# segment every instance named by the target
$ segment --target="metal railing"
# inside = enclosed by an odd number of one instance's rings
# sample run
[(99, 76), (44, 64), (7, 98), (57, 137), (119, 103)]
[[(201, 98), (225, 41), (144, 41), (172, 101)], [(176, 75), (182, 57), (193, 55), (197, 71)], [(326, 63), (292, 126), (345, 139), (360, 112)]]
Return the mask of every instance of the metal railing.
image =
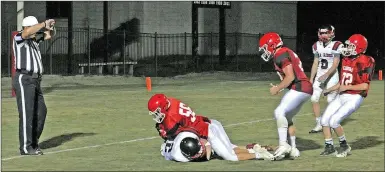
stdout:
[[(253, 34), (247, 33), (226, 33), (226, 55), (224, 58), (225, 63), (220, 65), (219, 62), (219, 33), (202, 33), (198, 34), (198, 56), (192, 57), (192, 33), (167, 34), (149, 33), (140, 33), (134, 34), (128, 31), (116, 30), (110, 30), (105, 35), (102, 29), (82, 28), (76, 28), (72, 29), (73, 40), (72, 41), (72, 53), (68, 52), (69, 43), (68, 38), (68, 28), (57, 28), (57, 34), (53, 39), (40, 43), (40, 49), (45, 70), (45, 74), (62, 75), (75, 75), (79, 74), (79, 64), (89, 63), (84, 69), (84, 74), (92, 75), (99, 74), (97, 67), (89, 65), (93, 63), (120, 62), (138, 62), (134, 67), (134, 76), (173, 76), (192, 72), (215, 71), (264, 72), (273, 71), (272, 63), (267, 63), (260, 59), (257, 53), (258, 42), (261, 35), (260, 33)], [(3, 76), (10, 76), (11, 39), (10, 35), (17, 27), (8, 25), (7, 29), (2, 29), (2, 48), (2, 67), (2, 72)], [(303, 48), (297, 46), (297, 38), (292, 36), (286, 36), (282, 35), (283, 40), (286, 45), (294, 50)], [(302, 59), (305, 70), (308, 70), (311, 65), (312, 55), (305, 55)], [(114, 70), (113, 66), (104, 66), (103, 75), (109, 75), (114, 74)], [(118, 75), (127, 75), (128, 73), (124, 65), (118, 69)], [(301, 57), (301, 52), (297, 52)]]

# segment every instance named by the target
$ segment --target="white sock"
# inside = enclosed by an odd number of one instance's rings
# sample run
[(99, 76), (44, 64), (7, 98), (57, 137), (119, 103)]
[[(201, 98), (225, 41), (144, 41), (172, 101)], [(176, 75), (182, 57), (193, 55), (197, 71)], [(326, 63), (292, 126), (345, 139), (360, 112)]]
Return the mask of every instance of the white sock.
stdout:
[(316, 117), (316, 122), (317, 126), (320, 126), (320, 121), (321, 117)]
[(327, 144), (334, 145), (332, 137), (331, 139), (325, 139), (325, 144)]
[(291, 147), (295, 148), (296, 146), (296, 141), (295, 143), (296, 136), (290, 136), (291, 143)]
[(346, 139), (345, 135), (343, 135), (339, 137), (339, 141), (341, 142), (346, 141)]
[(287, 135), (288, 129), (286, 128), (280, 127), (282, 128), (278, 128), (279, 140), (280, 144), (282, 143), (286, 143), (287, 141)]

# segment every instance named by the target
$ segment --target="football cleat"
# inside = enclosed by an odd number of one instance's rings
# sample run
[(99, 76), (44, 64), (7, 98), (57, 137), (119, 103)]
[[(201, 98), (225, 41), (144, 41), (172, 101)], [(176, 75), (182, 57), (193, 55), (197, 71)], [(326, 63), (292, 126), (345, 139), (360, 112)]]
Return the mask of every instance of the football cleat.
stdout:
[(340, 149), (336, 155), (336, 157), (345, 157), (351, 154), (351, 147), (346, 143), (344, 144), (340, 144)]
[(318, 125), (310, 131), (308, 132), (311, 133), (317, 133), (322, 132), (322, 126)]
[(337, 152), (334, 147), (333, 145), (329, 144), (327, 144), (324, 149), (324, 151), (319, 154), (322, 156), (336, 155), (337, 153)]
[(283, 159), (286, 155), (287, 154), (291, 152), (291, 147), (288, 143), (284, 143), (280, 145), (279, 145), (278, 149), (275, 151), (274, 156), (275, 160), (279, 160)]
[(272, 155), (269, 151), (268, 153), (268, 150), (258, 145), (259, 146), (254, 146), (253, 150), (254, 150), (257, 155), (258, 153), (260, 157), (265, 160), (271, 160), (271, 161), (275, 159), (273, 153)]
[(300, 151), (296, 148), (292, 148), (289, 155), (291, 158), (296, 158), (300, 156)]

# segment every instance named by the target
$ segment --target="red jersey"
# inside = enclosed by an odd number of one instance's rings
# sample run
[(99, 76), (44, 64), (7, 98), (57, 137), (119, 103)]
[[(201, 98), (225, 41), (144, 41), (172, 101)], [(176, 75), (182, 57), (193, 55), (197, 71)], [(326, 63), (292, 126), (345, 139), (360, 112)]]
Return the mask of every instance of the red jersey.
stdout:
[[(359, 55), (359, 56), (355, 58), (345, 57), (342, 59), (342, 65), (340, 75), (340, 84), (349, 85), (356, 85), (364, 83), (366, 83), (370, 84), (371, 79), (374, 72), (375, 65), (375, 61), (372, 57), (364, 55)], [(343, 92), (342, 95), (343, 93), (350, 94), (359, 94), (363, 97), (366, 97), (368, 92), (369, 87), (367, 90), (348, 90)]]
[(282, 47), (275, 53), (273, 58), (275, 69), (278, 73), (279, 73), (280, 77), (285, 78), (283, 70), (286, 66), (291, 65), (292, 65), (293, 70), (295, 78), (292, 83), (288, 86), (288, 89), (291, 89), (302, 92), (312, 95), (313, 91), (312, 85), (304, 72), (303, 68), (302, 67), (302, 63), (297, 54), (290, 49), (286, 47)]
[[(195, 115), (195, 112), (189, 107), (178, 99), (168, 97), (168, 99), (170, 102), (170, 106), (165, 114), (165, 117), (161, 124), (156, 124), (156, 128), (157, 128), (162, 138), (169, 137), (174, 138), (180, 132), (184, 131), (188, 131), (193, 132), (199, 136), (207, 139), (208, 133), (208, 128), (210, 121), (207, 117), (204, 117), (199, 115)], [(161, 130), (163, 130), (161, 134)]]

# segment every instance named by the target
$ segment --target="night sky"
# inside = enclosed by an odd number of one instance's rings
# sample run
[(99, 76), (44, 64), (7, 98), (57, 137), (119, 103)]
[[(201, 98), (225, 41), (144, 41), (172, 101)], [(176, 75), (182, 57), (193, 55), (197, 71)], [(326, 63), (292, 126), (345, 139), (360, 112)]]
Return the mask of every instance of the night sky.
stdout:
[(384, 21), (385, 11), (384, 12), (385, 2), (350, 2), (346, 1), (334, 2), (331, 1), (327, 2), (300, 2), (298, 4), (297, 23), (298, 21), (297, 32), (298, 36), (304, 35), (304, 44), (308, 47), (304, 47), (304, 51), (311, 53), (311, 46), (317, 39), (317, 28), (324, 24), (332, 24), (336, 30), (335, 32), (336, 36), (334, 40), (338, 40), (343, 42), (349, 38), (352, 34), (359, 33), (365, 36), (369, 43), (367, 53), (370, 55), (375, 56), (377, 48), (381, 52), (384, 57), (384, 36), (385, 29), (384, 27), (385, 19)]

